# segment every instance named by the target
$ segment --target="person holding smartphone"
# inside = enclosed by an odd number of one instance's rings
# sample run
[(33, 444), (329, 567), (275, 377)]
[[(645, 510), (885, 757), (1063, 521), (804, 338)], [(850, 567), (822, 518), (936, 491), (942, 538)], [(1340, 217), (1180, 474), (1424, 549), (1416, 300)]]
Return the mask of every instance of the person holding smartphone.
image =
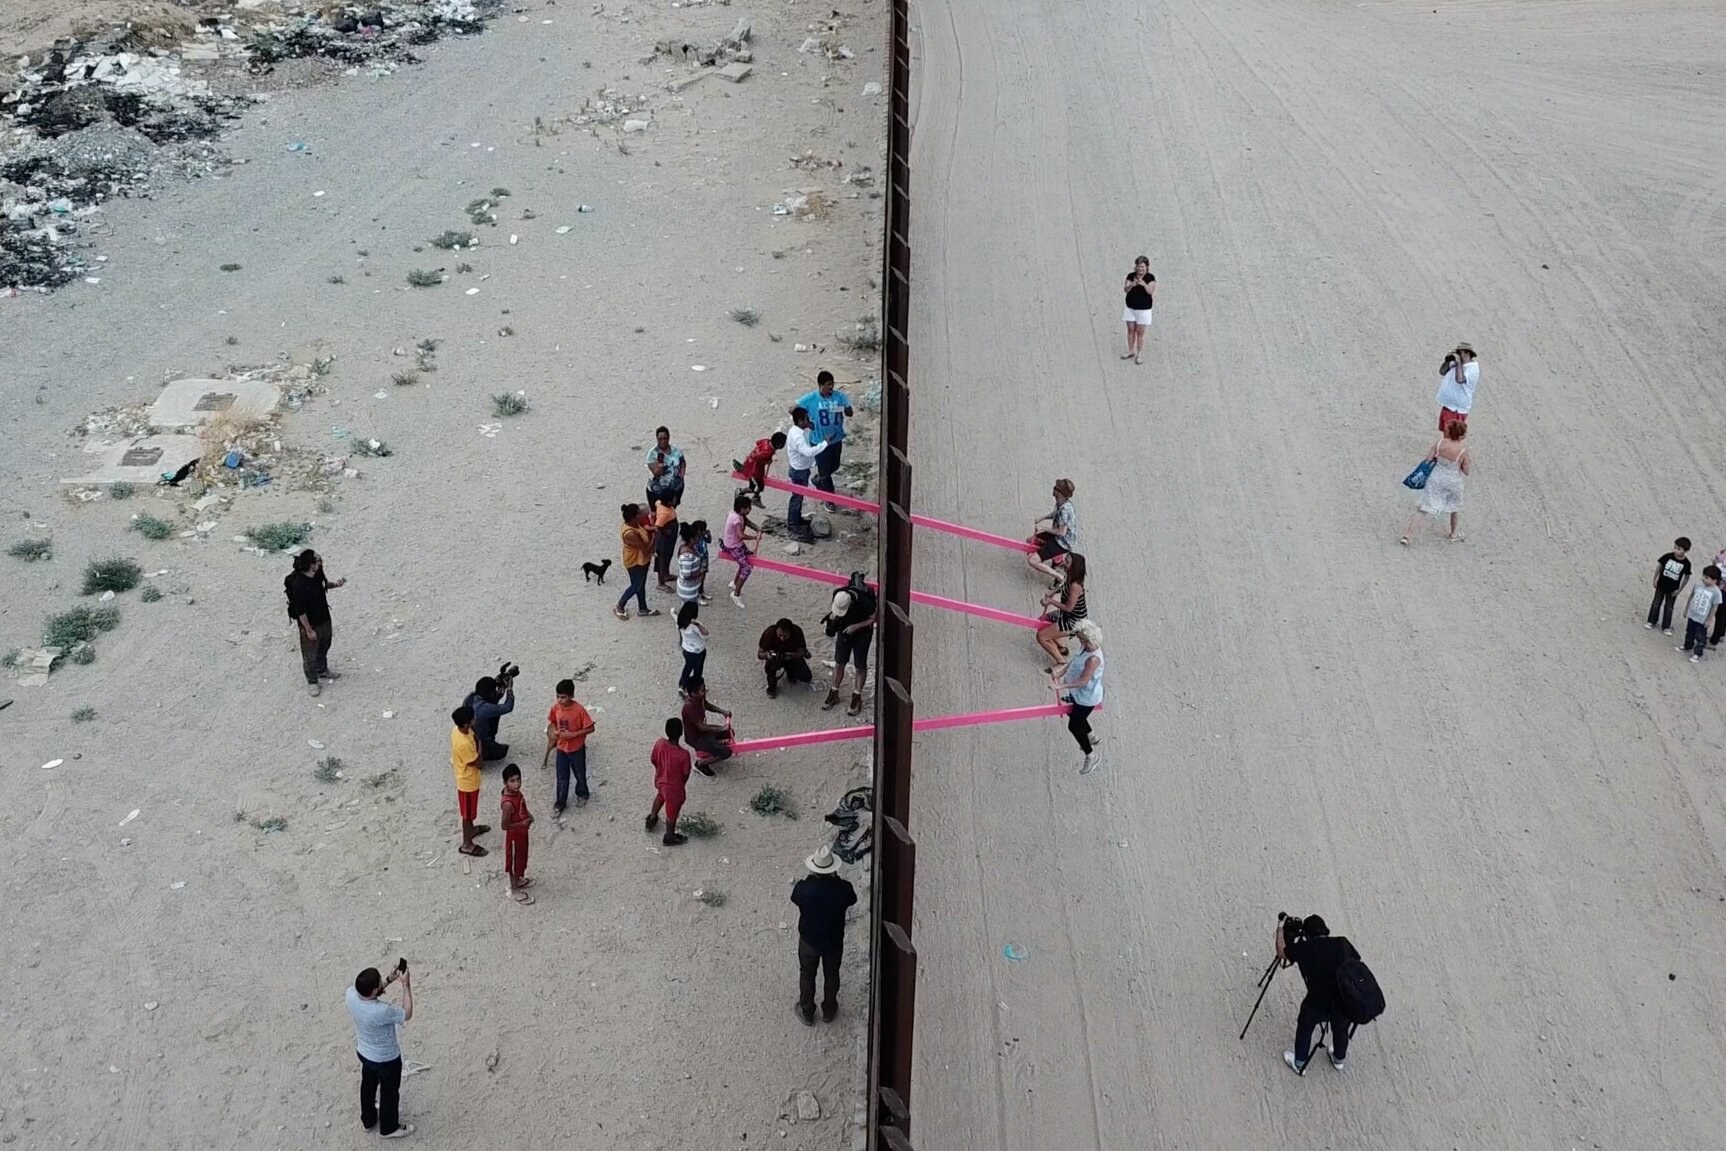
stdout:
[[(414, 1126), (399, 1123), (399, 1097), (403, 1066), (396, 1028), (414, 1017), (411, 980), (404, 957), (386, 979), (375, 967), (362, 970), (345, 996), (355, 1030), (357, 1055), (362, 1069), (360, 1103), (362, 1125), (368, 1132), (375, 1128), (383, 1138), (401, 1138), (414, 1133)], [(400, 1006), (382, 1001), (381, 996), (391, 983), (399, 981), (403, 988)]]
[(1155, 277), (1150, 270), (1148, 256), (1139, 256), (1124, 284), (1125, 307), (1123, 318), (1126, 326), (1127, 350), (1120, 358), (1133, 360), (1135, 364), (1142, 363), (1142, 350), (1145, 333), (1152, 324), (1155, 284)]

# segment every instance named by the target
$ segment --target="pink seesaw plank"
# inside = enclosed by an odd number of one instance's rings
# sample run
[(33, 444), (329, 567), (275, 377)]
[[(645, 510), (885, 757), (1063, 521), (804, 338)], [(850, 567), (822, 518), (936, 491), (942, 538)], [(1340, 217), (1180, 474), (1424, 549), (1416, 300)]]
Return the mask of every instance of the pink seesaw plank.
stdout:
[[(1067, 704), (1048, 704), (927, 718), (913, 720), (914, 731), (923, 732), (1066, 715), (1070, 709)], [(733, 744), (734, 754), (794, 748), (847, 740), (867, 738), (873, 735), (873, 725), (859, 726), (739, 740)]]
[[(910, 594), (913, 602), (1000, 622), (1035, 629), (1044, 625), (1042, 620), (986, 606), (914, 590)], [(838, 587), (848, 582), (846, 577), (821, 570), (767, 558), (757, 555), (751, 561), (755, 568), (810, 579)], [(869, 586), (879, 591), (874, 581), (870, 581)]]
[[(1011, 538), (914, 513), (910, 517), (914, 525), (1024, 553), (1035, 551), (1034, 546), (1025, 540)], [(796, 484), (770, 475), (764, 482), (769, 487), (859, 511), (879, 515), (879, 504), (841, 493), (830, 493), (811, 487)], [(739, 482), (747, 482), (747, 478), (738, 473), (733, 473), (733, 479)]]

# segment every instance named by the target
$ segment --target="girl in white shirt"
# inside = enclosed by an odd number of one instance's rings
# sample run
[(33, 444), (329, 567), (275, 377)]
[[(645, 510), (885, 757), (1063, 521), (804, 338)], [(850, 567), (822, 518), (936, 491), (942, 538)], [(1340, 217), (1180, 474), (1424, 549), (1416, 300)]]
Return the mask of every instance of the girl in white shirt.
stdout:
[(690, 600), (681, 605), (676, 618), (683, 658), (683, 668), (678, 684), (680, 697), (685, 696), (690, 682), (698, 682), (702, 679), (707, 651), (709, 631), (698, 619), (700, 607), (697, 602)]

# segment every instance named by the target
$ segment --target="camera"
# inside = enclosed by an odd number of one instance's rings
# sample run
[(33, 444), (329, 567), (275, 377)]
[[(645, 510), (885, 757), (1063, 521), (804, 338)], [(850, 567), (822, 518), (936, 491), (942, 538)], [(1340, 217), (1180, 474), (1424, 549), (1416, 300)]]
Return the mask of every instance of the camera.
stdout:
[(518, 664), (508, 662), (504, 662), (500, 667), (497, 674), (497, 678), (501, 681), (510, 682), (520, 674), (520, 669)]
[(1279, 912), (1277, 917), (1283, 937), (1285, 947), (1295, 943), (1305, 935), (1305, 917), (1293, 915), (1285, 912)]

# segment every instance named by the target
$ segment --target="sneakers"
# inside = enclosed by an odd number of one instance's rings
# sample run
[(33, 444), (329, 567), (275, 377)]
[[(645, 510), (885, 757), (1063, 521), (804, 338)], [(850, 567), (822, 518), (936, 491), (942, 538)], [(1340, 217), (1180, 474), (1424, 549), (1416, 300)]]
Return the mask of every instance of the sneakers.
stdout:
[(1295, 1072), (1298, 1076), (1304, 1074), (1305, 1063), (1297, 1061), (1293, 1050), (1286, 1050), (1284, 1054), (1284, 1061), (1291, 1071)]
[(859, 715), (863, 708), (863, 695), (859, 692), (852, 694), (849, 706), (847, 710), (847, 714), (854, 717)]
[(834, 1004), (825, 1004), (822, 1008), (822, 1017), (825, 1022), (831, 1023), (836, 1019), (838, 1012), (838, 1007), (836, 1003)]
[(679, 832), (668, 832), (662, 839), (662, 844), (669, 846), (677, 846), (687, 843), (687, 836)]
[(1645, 629), (1652, 630), (1654, 626), (1652, 622), (1645, 622)]
[(840, 691), (836, 688), (830, 688), (826, 697), (821, 706), (823, 710), (829, 710), (838, 704), (840, 700)]
[(778, 694), (778, 688), (776, 684), (769, 684), (766, 689), (766, 695), (770, 698), (776, 698)]
[(1673, 628), (1668, 627), (1663, 629), (1663, 635), (1670, 636), (1674, 634)]
[(711, 761), (696, 759), (693, 764), (696, 770), (708, 778), (716, 778), (716, 774), (710, 765)]
[(659, 817), (657, 813), (650, 813), (645, 818), (644, 823), (645, 829), (649, 832), (655, 830), (659, 822)]
[(1687, 651), (1689, 648), (1682, 646), (1675, 646), (1674, 650), (1681, 653)]
[(729, 596), (732, 603), (739, 609), (745, 609), (746, 605), (740, 594), (735, 591), (730, 591)]
[(1091, 753), (1086, 753), (1079, 771), (1079, 775), (1088, 775), (1097, 769), (1102, 762), (1103, 754), (1101, 750), (1094, 749)]
[(382, 1135), (381, 1138), (388, 1139), (393, 1139), (404, 1138), (413, 1134), (415, 1130), (414, 1126), (410, 1124), (403, 1124), (389, 1134)]
[(812, 1005), (806, 1007), (800, 1004), (796, 1004), (794, 1009), (799, 1019), (807, 1026), (813, 1027), (814, 1023), (814, 1009)]
[(1333, 1052), (1326, 1048), (1326, 1053), (1330, 1063), (1334, 1069), (1340, 1072), (1346, 1070), (1346, 1059), (1338, 1058)]
[(585, 795), (576, 795), (574, 804), (578, 809), (587, 807), (590, 797)]
[(1689, 657), (1689, 661), (1693, 663), (1699, 663), (1701, 658), (1700, 655), (1693, 654)]
[(313, 697), (317, 697), (321, 695), (322, 688), (320, 683), (312, 682), (307, 685), (308, 694)]
[(560, 819), (563, 817), (565, 810), (565, 805), (561, 804), (554, 804), (553, 811), (554, 819)]
[(333, 681), (341, 678), (342, 673), (337, 671), (331, 670), (326, 668), (318, 673), (320, 679)]

